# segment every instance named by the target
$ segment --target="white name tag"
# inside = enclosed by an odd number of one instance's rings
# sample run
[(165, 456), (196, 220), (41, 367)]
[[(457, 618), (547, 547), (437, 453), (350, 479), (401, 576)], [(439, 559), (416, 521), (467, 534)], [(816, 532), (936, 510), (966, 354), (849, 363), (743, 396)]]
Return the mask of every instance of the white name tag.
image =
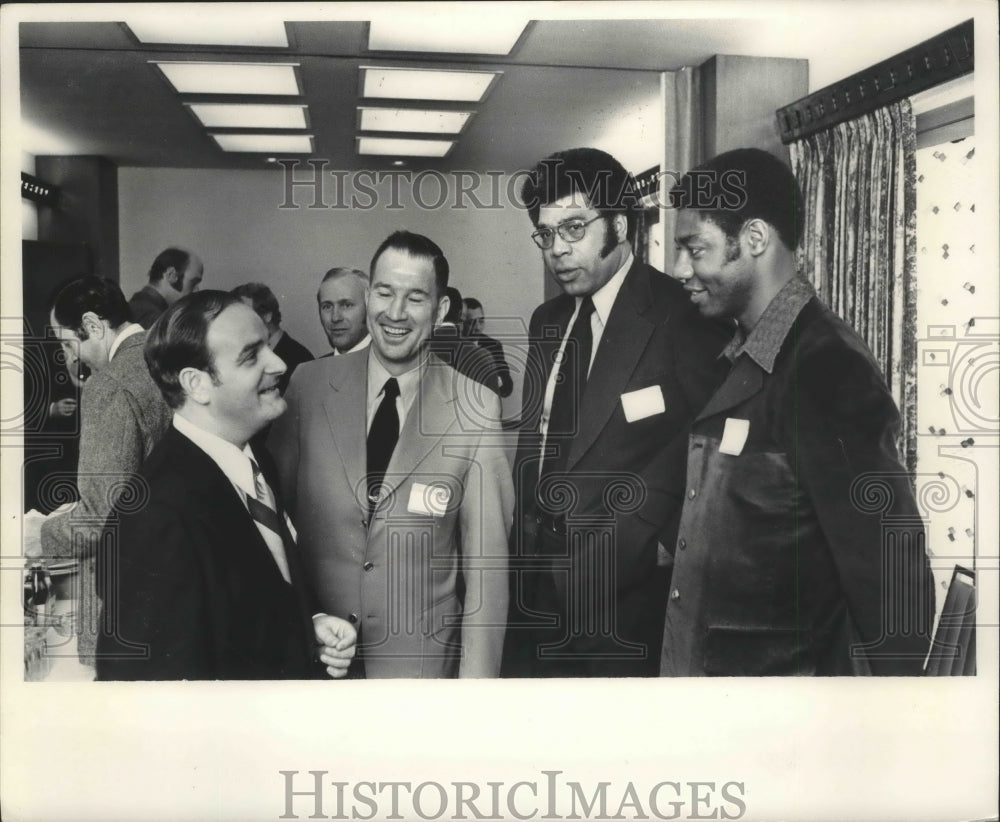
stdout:
[(719, 448), (719, 453), (736, 456), (741, 454), (749, 434), (749, 420), (733, 418), (727, 418), (722, 439)]
[(646, 388), (626, 393), (621, 395), (621, 401), (626, 419), (630, 423), (665, 412), (665, 404), (661, 386), (655, 385)]
[(436, 517), (444, 517), (451, 497), (451, 490), (444, 484), (434, 484), (412, 483), (407, 508), (409, 513), (421, 514)]

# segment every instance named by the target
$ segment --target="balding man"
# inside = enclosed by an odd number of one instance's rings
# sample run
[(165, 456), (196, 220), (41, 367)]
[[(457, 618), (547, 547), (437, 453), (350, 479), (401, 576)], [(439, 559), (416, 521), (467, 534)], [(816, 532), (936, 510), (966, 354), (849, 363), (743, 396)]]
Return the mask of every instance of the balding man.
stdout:
[(131, 296), (128, 304), (134, 321), (147, 330), (166, 309), (180, 298), (198, 289), (203, 277), (203, 263), (197, 255), (187, 250), (171, 246), (158, 254), (149, 271), (148, 284)]

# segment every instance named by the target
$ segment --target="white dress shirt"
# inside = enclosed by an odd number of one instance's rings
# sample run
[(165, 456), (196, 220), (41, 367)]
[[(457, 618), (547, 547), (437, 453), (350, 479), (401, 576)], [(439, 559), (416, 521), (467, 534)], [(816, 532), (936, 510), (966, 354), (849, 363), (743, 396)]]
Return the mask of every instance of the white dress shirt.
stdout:
[(371, 340), (371, 336), (366, 333), (366, 336), (346, 352), (342, 352), (335, 348), (333, 353), (335, 357), (344, 354), (359, 351), (369, 347)]
[(128, 338), (144, 331), (143, 327), (136, 323), (129, 323), (116, 337), (109, 348), (108, 355), (109, 362), (112, 359), (122, 343)]

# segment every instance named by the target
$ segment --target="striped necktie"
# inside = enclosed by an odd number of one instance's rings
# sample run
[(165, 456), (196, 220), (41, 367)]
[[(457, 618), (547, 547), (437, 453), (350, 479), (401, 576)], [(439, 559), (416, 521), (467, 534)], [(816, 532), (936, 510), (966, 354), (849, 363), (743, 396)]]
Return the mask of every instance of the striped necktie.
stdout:
[(278, 512), (274, 496), (256, 462), (251, 458), (250, 462), (252, 470), (256, 497), (246, 496), (247, 507), (286, 582), (291, 582), (286, 553), (286, 540), (291, 542), (291, 536), (283, 520), (282, 514)]

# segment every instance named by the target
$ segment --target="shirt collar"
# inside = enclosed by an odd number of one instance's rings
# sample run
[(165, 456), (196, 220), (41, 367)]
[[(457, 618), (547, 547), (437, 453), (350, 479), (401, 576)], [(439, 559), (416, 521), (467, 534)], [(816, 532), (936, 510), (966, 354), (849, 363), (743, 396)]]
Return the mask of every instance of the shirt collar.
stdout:
[[(387, 380), (393, 377), (385, 368), (374, 354), (369, 353), (368, 360), (367, 396), (369, 409), (374, 407), (378, 398), (382, 395), (384, 386)], [(404, 409), (410, 407), (418, 389), (421, 371), (426, 362), (427, 354), (425, 353), (416, 366), (403, 374), (396, 377)]]
[(796, 276), (787, 282), (771, 301), (750, 333), (746, 335), (739, 329), (721, 354), (733, 362), (744, 352), (769, 374), (773, 372), (776, 357), (792, 325), (804, 306), (816, 295), (813, 286), (804, 278)]
[(339, 356), (343, 353), (352, 353), (366, 348), (370, 345), (371, 339), (370, 335), (366, 334), (366, 336), (351, 348), (345, 352), (341, 352), (334, 348), (334, 356)]
[[(595, 311), (600, 319), (602, 326), (606, 326), (612, 308), (626, 276), (633, 263), (633, 256), (630, 249), (623, 264), (608, 282), (592, 295), (592, 301), (595, 307)], [(582, 298), (577, 298), (577, 307), (582, 302)]]
[(108, 357), (109, 361), (112, 359), (122, 343), (128, 338), (144, 331), (141, 325), (134, 323), (129, 323), (124, 330), (119, 333), (109, 348)]
[(179, 433), (183, 434), (212, 459), (231, 482), (248, 495), (256, 497), (256, 492), (251, 464), (253, 455), (248, 443), (242, 450), (235, 445), (200, 427), (176, 411), (173, 416), (173, 425)]

